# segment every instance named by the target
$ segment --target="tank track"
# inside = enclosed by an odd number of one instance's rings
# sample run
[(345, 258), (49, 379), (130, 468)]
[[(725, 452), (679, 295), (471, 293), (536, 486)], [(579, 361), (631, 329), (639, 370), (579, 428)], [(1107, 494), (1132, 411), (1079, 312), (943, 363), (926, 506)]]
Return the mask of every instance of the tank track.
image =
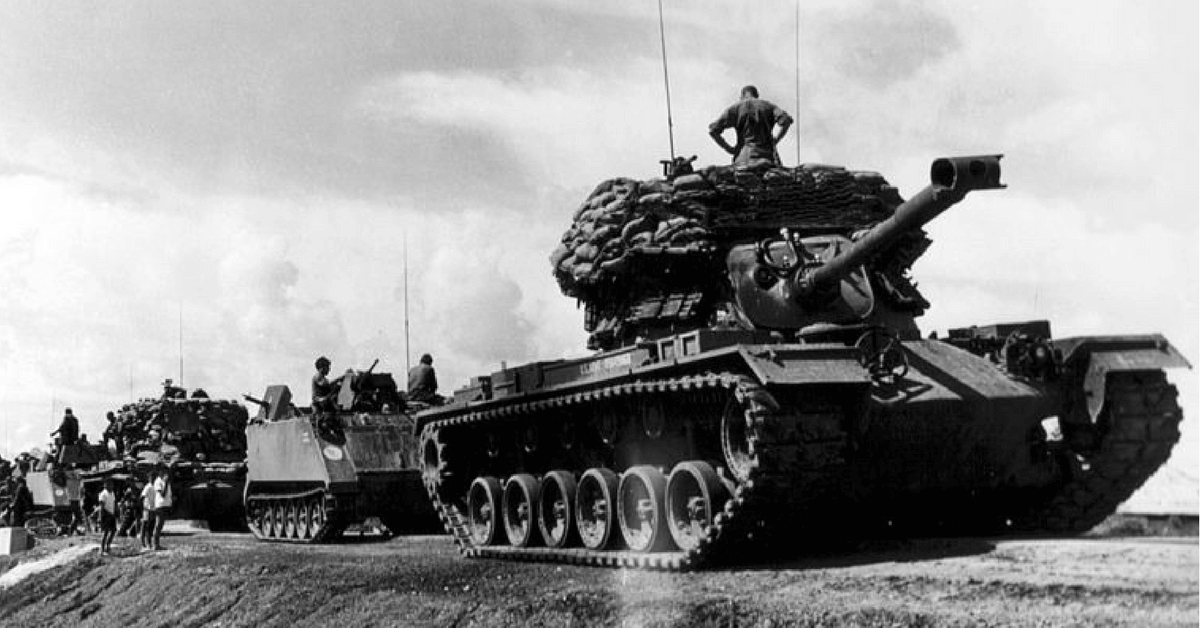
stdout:
[[(840, 494), (845, 477), (847, 434), (842, 430), (843, 412), (802, 412), (801, 408), (783, 406), (773, 395), (749, 377), (730, 372), (619, 384), (484, 410), (433, 422), (423, 428), (421, 443), (437, 443), (440, 469), (425, 476), (427, 490), (447, 533), (451, 535), (464, 556), (679, 571), (745, 558), (751, 549), (769, 549), (772, 540), (784, 537), (798, 538), (813, 504), (831, 494)], [(740, 478), (725, 476), (722, 481), (731, 486), (729, 499), (715, 516), (698, 545), (693, 549), (644, 553), (626, 550), (593, 550), (581, 547), (558, 549), (544, 547), (476, 546), (471, 538), (463, 505), (463, 495), (449, 495), (443, 480), (455, 476), (456, 470), (445, 455), (445, 448), (454, 446), (442, 437), (441, 430), (448, 427), (484, 423), (547, 409), (578, 408), (611, 400), (676, 401), (683, 396), (703, 396), (714, 412), (739, 411), (745, 418), (749, 457)]]
[[(247, 525), (256, 538), (263, 541), (302, 544), (314, 544), (336, 540), (348, 523), (348, 515), (332, 507), (332, 501), (322, 488), (291, 494), (259, 494), (249, 495), (246, 500)], [(296, 511), (296, 521), (289, 524), (287, 512), (289, 506), (306, 509)], [(320, 512), (320, 520), (315, 519)]]
[(1100, 417), (1101, 429), (1106, 430), (1098, 450), (1086, 459), (1086, 469), (1077, 463), (1073, 468), (1074, 477), (1070, 480), (1020, 526), (1030, 531), (1075, 533), (1087, 531), (1108, 517), (1166, 462), (1173, 447), (1180, 437), (1179, 424), (1182, 418), (1175, 387), (1167, 381), (1162, 371), (1120, 372), (1110, 374), (1106, 385), (1105, 414)]

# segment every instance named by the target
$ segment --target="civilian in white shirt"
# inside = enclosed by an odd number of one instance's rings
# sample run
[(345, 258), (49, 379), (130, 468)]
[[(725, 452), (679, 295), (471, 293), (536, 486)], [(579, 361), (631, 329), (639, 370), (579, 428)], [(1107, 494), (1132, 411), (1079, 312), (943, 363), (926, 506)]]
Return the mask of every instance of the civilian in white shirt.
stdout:
[(99, 495), (97, 508), (100, 515), (100, 528), (102, 532), (101, 549), (101, 554), (110, 554), (111, 544), (116, 532), (116, 516), (117, 500), (114, 488), (114, 481), (109, 478), (104, 481), (103, 489)]
[(160, 539), (162, 528), (173, 504), (173, 496), (170, 481), (169, 469), (164, 466), (159, 468), (158, 476), (153, 483), (155, 500), (154, 513), (153, 550), (162, 550)]
[(153, 478), (143, 486), (141, 491), (142, 507), (142, 520), (140, 538), (142, 551), (150, 549), (151, 545), (151, 538), (155, 524), (155, 495)]

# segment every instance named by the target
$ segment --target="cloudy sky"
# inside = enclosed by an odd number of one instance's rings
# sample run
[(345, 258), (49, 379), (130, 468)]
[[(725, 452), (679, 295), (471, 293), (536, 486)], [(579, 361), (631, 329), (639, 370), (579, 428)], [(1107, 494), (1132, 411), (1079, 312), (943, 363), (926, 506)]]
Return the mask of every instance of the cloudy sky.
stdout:
[[(184, 384), (229, 397), (284, 382), (303, 392), (316, 355), (329, 355), (336, 371), (380, 359), (380, 370), (403, 372), (406, 243), (411, 354), (433, 353), (445, 388), (508, 363), (584, 353), (581, 312), (557, 291), (546, 261), (576, 206), (598, 181), (614, 176), (654, 177), (668, 146), (656, 3), (527, 1), (437, 3), (388, 1), (372, 3), (91, 3), (11, 2), (0, 4), (0, 409), (3, 456), (42, 443), (66, 405), (82, 416), (85, 431), (98, 432), (103, 412), (136, 397), (156, 394), (162, 378), (179, 378), (181, 338)], [(1003, 152), (1007, 191), (977, 193), (930, 228), (935, 244), (914, 272), (934, 306), (922, 322), (925, 329), (1049, 317), (1057, 335), (1162, 331), (1194, 363), (1198, 358), (1198, 16), (1195, 2), (908, 2), (804, 0), (797, 56), (795, 0), (747, 3), (665, 1), (676, 147), (708, 164), (726, 160), (706, 136), (706, 126), (746, 82), (797, 116), (799, 125), (780, 149), (789, 165), (798, 159), (881, 171), (908, 196), (923, 187), (932, 157)], [(1173, 467), (1196, 501), (1197, 375), (1173, 372), (1189, 419)]]

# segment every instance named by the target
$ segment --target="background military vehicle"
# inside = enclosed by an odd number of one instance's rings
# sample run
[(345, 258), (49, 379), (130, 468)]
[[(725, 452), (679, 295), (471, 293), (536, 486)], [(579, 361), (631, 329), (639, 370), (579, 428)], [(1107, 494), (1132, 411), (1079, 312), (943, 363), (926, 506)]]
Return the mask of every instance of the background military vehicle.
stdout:
[(119, 438), (123, 445), (122, 457), (99, 460), (81, 467), (85, 496), (98, 496), (105, 479), (112, 478), (120, 491), (129, 483), (143, 484), (157, 465), (166, 465), (170, 469), (174, 499), (170, 518), (205, 521), (212, 530), (244, 530), (242, 498), (246, 475), (246, 449), (245, 430), (249, 415), (245, 406), (234, 400), (211, 399), (201, 388), (189, 392), (166, 379), (161, 397), (143, 399), (123, 406), (115, 412), (116, 420), (105, 433), (110, 438)]
[(81, 472), (73, 468), (56, 467), (48, 470), (44, 469), (31, 471), (25, 477), (34, 507), (27, 515), (25, 527), (34, 536), (46, 538), (70, 531), (73, 525), (83, 525), (83, 492)]
[(405, 404), (390, 373), (373, 373), (372, 369), (343, 376), (334, 411), (295, 407), (288, 386), (270, 385), (261, 400), (246, 397), (261, 407), (246, 431), (248, 444), (248, 477), (244, 498), (249, 528), (259, 540), (310, 543), (334, 540), (348, 527), (376, 516), (393, 533), (430, 532), (438, 529), (438, 522), (422, 488), (419, 469), (414, 459), (415, 439), (413, 419), (404, 412)]
[(914, 321), (929, 305), (907, 273), (930, 243), (921, 227), (973, 190), (1001, 188), (999, 154), (934, 160), (930, 185), (906, 202), (879, 174), (817, 165), (749, 171), (720, 166), (649, 181), (618, 179), (603, 182), (580, 208), (550, 261), (563, 293), (583, 303), (592, 357), (526, 364), (474, 379), (450, 404), (418, 414), (424, 483), (445, 527), (466, 555), (674, 569), (830, 545), (830, 541), (886, 533), (1079, 532), (1103, 520), (1166, 460), (1177, 437), (1181, 411), (1162, 369), (1188, 365), (1162, 336), (1150, 335), (1052, 339), (1047, 321), (962, 328), (943, 339), (923, 339)]

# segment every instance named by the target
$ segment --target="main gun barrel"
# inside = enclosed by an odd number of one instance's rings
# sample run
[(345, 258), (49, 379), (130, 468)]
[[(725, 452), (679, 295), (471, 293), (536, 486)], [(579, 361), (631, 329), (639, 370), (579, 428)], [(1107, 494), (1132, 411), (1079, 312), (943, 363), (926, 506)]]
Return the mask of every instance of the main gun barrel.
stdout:
[(924, 225), (961, 200), (971, 190), (1000, 189), (1006, 187), (1000, 180), (1001, 173), (1000, 160), (1003, 154), (940, 158), (931, 162), (930, 185), (896, 208), (892, 216), (872, 228), (843, 252), (820, 266), (812, 269), (797, 278), (797, 286), (803, 295), (841, 280), (905, 233)]

